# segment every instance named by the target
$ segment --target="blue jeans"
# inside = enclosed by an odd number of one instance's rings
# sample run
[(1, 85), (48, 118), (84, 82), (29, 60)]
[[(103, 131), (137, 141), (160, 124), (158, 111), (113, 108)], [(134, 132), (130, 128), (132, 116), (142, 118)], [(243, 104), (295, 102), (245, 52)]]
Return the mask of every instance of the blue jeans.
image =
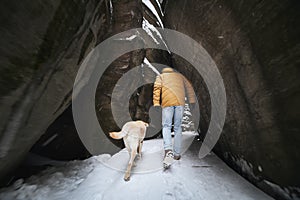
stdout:
[[(183, 112), (184, 111), (183, 106), (172, 106), (168, 107), (162, 108), (162, 119), (163, 135), (164, 149), (167, 150), (173, 150), (175, 156), (176, 155), (180, 155), (181, 151), (181, 150), (182, 130), (181, 125), (182, 124)], [(171, 135), (172, 121), (174, 115), (174, 150), (172, 147), (172, 139)]]

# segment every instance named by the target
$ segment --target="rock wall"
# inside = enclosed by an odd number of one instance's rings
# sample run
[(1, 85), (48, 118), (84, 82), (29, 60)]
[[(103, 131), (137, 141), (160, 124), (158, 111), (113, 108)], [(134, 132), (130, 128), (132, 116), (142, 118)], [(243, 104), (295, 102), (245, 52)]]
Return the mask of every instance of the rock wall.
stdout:
[[(152, 0), (154, 6), (166, 27), (177, 30), (188, 35), (200, 43), (209, 53), (216, 63), (224, 80), (227, 96), (227, 113), (226, 122), (220, 139), (214, 150), (223, 159), (237, 171), (261, 188), (275, 197), (287, 199), (292, 198), (299, 192), (299, 162), (298, 145), (300, 141), (299, 134), (299, 119), (300, 81), (299, 77), (300, 49), (299, 2), (294, 0), (254, 1), (215, 0), (211, 1), (201, 0), (163, 0), (164, 17), (156, 1)], [(79, 66), (89, 51), (102, 41), (112, 35), (132, 28), (145, 27), (145, 19), (150, 25), (161, 26), (159, 21), (150, 9), (140, 1), (132, 0), (68, 0), (32, 1), (26, 0), (18, 2), (5, 0), (1, 3), (0, 12), (1, 25), (0, 30), (0, 113), (0, 182), (4, 179), (24, 158), (35, 143), (33, 150), (58, 159), (84, 158), (89, 155), (80, 142), (73, 124), (60, 119), (67, 119), (71, 116), (70, 107), (73, 83)], [(119, 78), (131, 69), (139, 65), (144, 65), (145, 71), (139, 79), (152, 79), (155, 75), (145, 64), (145, 58), (152, 62), (171, 64), (192, 81), (200, 102), (201, 114), (201, 133), (205, 133), (210, 120), (210, 98), (203, 80), (187, 62), (178, 56), (151, 49), (130, 52), (122, 56), (112, 63), (101, 78), (97, 89), (95, 107), (101, 125), (105, 132), (118, 128), (111, 114), (110, 99), (112, 90)], [(137, 90), (130, 99), (130, 112), (133, 119), (149, 120), (149, 109), (151, 105), (151, 96), (152, 85), (148, 85)], [(56, 132), (60, 133), (47, 150), (41, 148)], [(73, 153), (69, 151), (61, 152), (65, 147), (79, 149)], [(115, 145), (122, 146), (122, 142), (112, 141)]]
[[(188, 35), (200, 43), (209, 53), (216, 63), (224, 80), (227, 97), (227, 111), (226, 122), (221, 136), (214, 150), (223, 159), (237, 171), (261, 188), (275, 197), (287, 199), (292, 198), (299, 192), (299, 170), (300, 164), (298, 150), (300, 128), (299, 123), (300, 118), (299, 105), (300, 96), (299, 61), (300, 55), (299, 2), (293, 1), (226, 1), (218, 0), (214, 1), (194, 0), (175, 1), (166, 0), (164, 9), (166, 14), (164, 20), (166, 27), (177, 30)], [(203, 133), (207, 128), (210, 118), (210, 101), (203, 82), (199, 77), (193, 76), (194, 72), (187, 70), (191, 68), (184, 60), (174, 56), (174, 65), (188, 76), (199, 91), (203, 91), (199, 97), (202, 116), (201, 128)]]
[(57, 0), (43, 1), (26, 1), (1, 1), (0, 54), (0, 82), (1, 97), (0, 108), (1, 117), (0, 128), (0, 177), (2, 182), (9, 174), (23, 159), (32, 146), (46, 130), (49, 126), (70, 104), (73, 84), (79, 65), (89, 49), (104, 38), (109, 24), (109, 8), (106, 1), (88, 0), (90, 1), (72, 0), (61, 1)]
[[(53, 0), (48, 2), (38, 1), (34, 2), (24, 1), (20, 2), (8, 1), (1, 3), (1, 23), (0, 32), (2, 36), (0, 40), (1, 48), (1, 76), (0, 82), (1, 98), (0, 110), (1, 114), (0, 130), (0, 182), (4, 180), (22, 161), (30, 150), (35, 153), (56, 159), (64, 160), (87, 157), (89, 154), (82, 144), (77, 134), (76, 129), (72, 121), (71, 100), (73, 84), (79, 67), (85, 57), (92, 48), (107, 38), (117, 33), (134, 28), (141, 28), (144, 18), (155, 24), (157, 20), (141, 1), (131, 0), (85, 0), (65, 1)], [(115, 123), (111, 113), (110, 100), (112, 90), (119, 78), (125, 73), (134, 67), (141, 65), (146, 55), (152, 61), (161, 59), (160, 53), (156, 53), (151, 50), (139, 50), (125, 54), (112, 63), (101, 78), (96, 93), (96, 109), (99, 122), (105, 133), (119, 128)], [(130, 103), (131, 116), (135, 119), (149, 120), (148, 112), (152, 102), (151, 96), (152, 86), (148, 85), (137, 90), (132, 96)], [(140, 78), (142, 79), (155, 77), (154, 72), (146, 67)], [(122, 147), (123, 141), (110, 140), (116, 145)]]

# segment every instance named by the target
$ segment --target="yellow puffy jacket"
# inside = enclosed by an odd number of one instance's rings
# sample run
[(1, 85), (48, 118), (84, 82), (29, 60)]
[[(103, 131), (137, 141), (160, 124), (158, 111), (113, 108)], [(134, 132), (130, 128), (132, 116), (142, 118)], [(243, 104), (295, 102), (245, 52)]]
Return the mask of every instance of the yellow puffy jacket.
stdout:
[(190, 83), (184, 76), (179, 73), (175, 72), (172, 68), (164, 68), (161, 75), (157, 76), (154, 84), (153, 95), (153, 106), (157, 106), (161, 105), (163, 107), (185, 105), (185, 96), (187, 95), (190, 104), (191, 103), (195, 103), (195, 95), (191, 84)]

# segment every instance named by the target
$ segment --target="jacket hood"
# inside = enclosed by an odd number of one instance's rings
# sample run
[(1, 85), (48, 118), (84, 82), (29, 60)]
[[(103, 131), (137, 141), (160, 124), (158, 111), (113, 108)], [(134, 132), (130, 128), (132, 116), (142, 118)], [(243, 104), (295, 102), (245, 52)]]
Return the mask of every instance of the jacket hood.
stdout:
[(174, 72), (174, 70), (172, 68), (168, 67), (167, 67), (163, 69), (162, 72), (163, 73), (167, 73)]

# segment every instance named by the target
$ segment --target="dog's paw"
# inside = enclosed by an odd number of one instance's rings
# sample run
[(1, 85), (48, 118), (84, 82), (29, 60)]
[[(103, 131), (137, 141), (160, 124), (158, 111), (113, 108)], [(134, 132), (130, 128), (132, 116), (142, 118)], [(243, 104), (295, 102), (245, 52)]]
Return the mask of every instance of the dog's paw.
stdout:
[(129, 181), (130, 180), (130, 176), (126, 176), (126, 174), (124, 178), (125, 181)]

